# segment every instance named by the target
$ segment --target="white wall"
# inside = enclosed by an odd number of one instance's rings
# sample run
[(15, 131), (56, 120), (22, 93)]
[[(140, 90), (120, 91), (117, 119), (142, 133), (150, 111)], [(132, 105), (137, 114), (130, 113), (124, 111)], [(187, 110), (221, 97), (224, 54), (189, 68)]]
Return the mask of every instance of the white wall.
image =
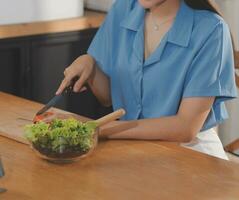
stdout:
[(70, 18), (81, 16), (83, 15), (83, 0), (0, 0), (0, 25), (9, 24), (26, 23), (40, 21), (52, 20)]
[[(230, 118), (227, 122), (220, 126), (219, 130), (219, 134), (222, 141), (225, 146), (227, 144), (234, 140), (239, 138), (239, 99), (237, 99), (227, 103), (227, 107), (229, 112)], [(235, 43), (236, 49), (239, 50), (239, 0), (215, 0), (218, 4), (223, 14), (231, 29)]]
[(88, 8), (96, 10), (104, 11), (108, 11), (111, 7), (113, 3), (116, 0), (85, 0), (85, 6)]

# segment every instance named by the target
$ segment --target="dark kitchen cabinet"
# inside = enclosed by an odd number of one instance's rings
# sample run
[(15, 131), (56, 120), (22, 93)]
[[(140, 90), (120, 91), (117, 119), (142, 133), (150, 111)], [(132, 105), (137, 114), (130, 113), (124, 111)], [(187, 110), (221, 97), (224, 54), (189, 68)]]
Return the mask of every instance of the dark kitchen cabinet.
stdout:
[(12, 41), (6, 41), (0, 42), (0, 91), (7, 92), (14, 95), (23, 96), (24, 94), (24, 88), (25, 70), (25, 64), (26, 60), (24, 54), (25, 56), (25, 51), (26, 51), (24, 42), (20, 42), (15, 40), (10, 40)]
[[(64, 69), (68, 66), (79, 56), (86, 53), (88, 47), (96, 32), (96, 29), (90, 29), (88, 30), (74, 32), (35, 36), (4, 40), (0, 41), (0, 64), (1, 68), (0, 83), (0, 90), (6, 92), (10, 93), (39, 102), (44, 103), (48, 102), (52, 98), (62, 79)], [(64, 98), (56, 107), (92, 118), (97, 118), (111, 111), (111, 108), (103, 108), (89, 90), (80, 94), (72, 94)]]

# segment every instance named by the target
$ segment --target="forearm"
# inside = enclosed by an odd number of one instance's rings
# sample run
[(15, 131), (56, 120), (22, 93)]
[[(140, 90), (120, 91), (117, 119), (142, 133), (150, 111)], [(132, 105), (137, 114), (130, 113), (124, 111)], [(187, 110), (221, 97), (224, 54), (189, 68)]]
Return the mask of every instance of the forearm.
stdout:
[(179, 142), (190, 142), (196, 135), (201, 129), (208, 116), (214, 101), (216, 97), (206, 97), (202, 98), (187, 98), (183, 99), (181, 103), (178, 111), (176, 115), (167, 117), (163, 117), (154, 119), (147, 119), (132, 121), (117, 121), (110, 124), (106, 126), (101, 128), (101, 136), (110, 138), (119, 139), (133, 139), (156, 140), (161, 140)]
[(200, 130), (190, 128), (193, 126), (187, 126), (188, 122), (184, 119), (178, 116), (173, 116), (171, 117), (165, 117), (154, 119), (147, 119), (131, 121), (118, 121), (110, 124), (106, 126), (101, 129), (101, 136), (114, 139), (132, 139), (153, 140), (159, 140), (179, 142), (186, 142), (191, 141), (196, 132)]
[(111, 98), (110, 87), (110, 83), (109, 79), (99, 68), (94, 60), (90, 55), (89, 57), (89, 62), (91, 62), (94, 66), (94, 70), (91, 76), (88, 81), (88, 84), (91, 89), (93, 93), (103, 106), (110, 106), (111, 104)]

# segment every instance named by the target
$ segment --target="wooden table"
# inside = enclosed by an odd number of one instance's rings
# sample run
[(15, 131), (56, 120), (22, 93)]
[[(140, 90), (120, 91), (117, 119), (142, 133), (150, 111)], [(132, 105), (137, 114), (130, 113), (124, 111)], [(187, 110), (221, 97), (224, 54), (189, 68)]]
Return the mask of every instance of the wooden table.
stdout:
[[(0, 194), (0, 199), (7, 200), (21, 200), (36, 199), (53, 200), (57, 199), (78, 200), (113, 200), (134, 200), (147, 199), (151, 200), (156, 199), (169, 200), (202, 200), (206, 199), (210, 200), (214, 199), (239, 200), (239, 165), (189, 150), (172, 143), (143, 141), (101, 141), (98, 146), (96, 151), (89, 157), (79, 162), (63, 165), (58, 165), (47, 162), (38, 158), (27, 145), (19, 143), (4, 137), (0, 137), (0, 153), (5, 168), (6, 176), (0, 180), (0, 187), (4, 187), (8, 189), (7, 193)], [(7, 100), (13, 102), (26, 102), (20, 99), (0, 93), (0, 101)], [(36, 108), (36, 104), (28, 102), (24, 108), (30, 110), (31, 106)], [(5, 114), (0, 110), (1, 118)]]
[(86, 10), (84, 16), (76, 18), (65, 19), (49, 21), (37, 22), (29, 23), (25, 23), (9, 25), (0, 25), (0, 39), (12, 38), (26, 36), (43, 34), (47, 34), (65, 32), (78, 31), (91, 28), (98, 28), (102, 23), (105, 18), (106, 14), (107, 13)]

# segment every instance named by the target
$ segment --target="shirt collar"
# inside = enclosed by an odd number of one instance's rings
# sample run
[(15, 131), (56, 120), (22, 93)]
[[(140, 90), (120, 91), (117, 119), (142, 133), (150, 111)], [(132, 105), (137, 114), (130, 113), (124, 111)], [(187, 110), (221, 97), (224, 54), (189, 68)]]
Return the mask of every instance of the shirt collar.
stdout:
[[(194, 22), (194, 10), (188, 6), (187, 7), (186, 3), (182, 0), (179, 10), (177, 14), (174, 22), (171, 28), (168, 33), (168, 42), (173, 43), (180, 46), (187, 47), (190, 41), (193, 26)], [(132, 9), (129, 13), (121, 23), (121, 27), (134, 31), (139, 31), (141, 26), (144, 21), (145, 13), (145, 9), (137, 2), (139, 1), (135, 1), (135, 2)]]
[(132, 10), (130, 10), (128, 15), (124, 18), (120, 25), (125, 28), (134, 31), (139, 31), (142, 24), (143, 22), (144, 24), (145, 10), (138, 2), (139, 1), (134, 1), (134, 4)]
[(181, 3), (181, 5), (177, 14), (174, 22), (170, 30), (169, 29), (168, 42), (169, 42), (185, 47), (187, 47), (190, 41), (191, 36), (194, 23), (194, 10), (188, 6), (186, 4), (183, 0)]

